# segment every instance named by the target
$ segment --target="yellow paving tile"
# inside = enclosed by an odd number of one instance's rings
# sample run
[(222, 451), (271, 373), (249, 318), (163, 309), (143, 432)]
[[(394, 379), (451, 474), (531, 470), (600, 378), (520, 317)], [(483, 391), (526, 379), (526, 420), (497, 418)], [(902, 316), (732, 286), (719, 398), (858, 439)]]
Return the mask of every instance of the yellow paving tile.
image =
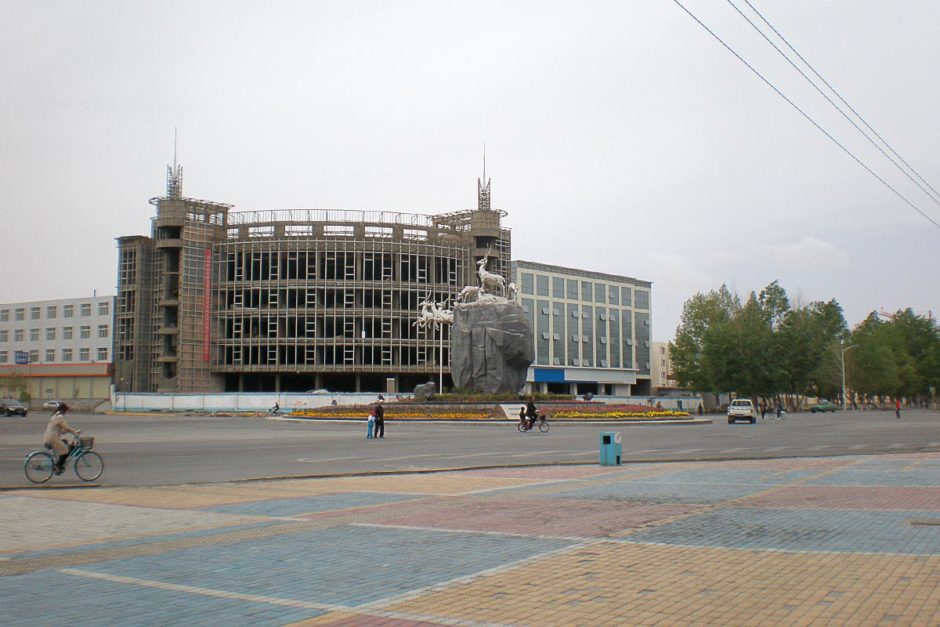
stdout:
[(295, 496), (353, 491), (361, 491), (395, 493), (409, 493), (433, 495), (455, 495), (482, 490), (516, 486), (524, 486), (539, 483), (538, 479), (526, 480), (511, 478), (481, 477), (470, 477), (454, 473), (431, 473), (418, 475), (379, 475), (314, 479), (298, 479), (263, 483), (280, 490), (291, 490)]
[[(904, 624), (915, 622), (934, 624), (940, 622), (940, 556), (922, 556), (794, 553), (607, 543), (598, 543), (524, 563), (516, 567), (383, 607), (390, 611), (452, 619), (502, 623), (549, 625), (584, 624), (678, 624), (682, 622), (737, 624), (877, 624), (883, 621)], [(591, 620), (585, 620), (589, 606)]]

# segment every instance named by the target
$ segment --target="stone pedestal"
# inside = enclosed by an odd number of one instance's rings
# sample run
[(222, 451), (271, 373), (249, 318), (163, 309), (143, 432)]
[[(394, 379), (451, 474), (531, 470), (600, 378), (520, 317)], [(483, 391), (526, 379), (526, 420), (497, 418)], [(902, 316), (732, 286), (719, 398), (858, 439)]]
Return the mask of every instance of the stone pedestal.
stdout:
[(455, 307), (453, 325), (451, 331), (451, 365), (453, 381), (458, 388), (493, 393), (518, 393), (524, 385), (527, 370), (534, 356), (532, 329), (521, 307), (514, 302), (476, 302)]

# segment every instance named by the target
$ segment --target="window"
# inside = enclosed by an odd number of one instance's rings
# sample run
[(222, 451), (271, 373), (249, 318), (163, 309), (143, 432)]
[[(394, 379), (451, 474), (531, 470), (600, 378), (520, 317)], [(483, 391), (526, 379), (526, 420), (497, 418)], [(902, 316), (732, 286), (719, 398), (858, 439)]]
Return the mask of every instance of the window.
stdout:
[(14, 341), (19, 342), (25, 341), (24, 340), (24, 330), (22, 329), (16, 329), (14, 332)]
[(55, 349), (47, 349), (45, 352), (45, 361), (48, 362), (54, 362), (55, 360)]
[(89, 339), (91, 336), (90, 326), (86, 325), (80, 326), (80, 339)]
[(39, 350), (30, 350), (29, 353), (29, 363), (38, 363), (39, 361)]
[(57, 307), (55, 306), (47, 306), (47, 315), (46, 313), (47, 318), (51, 319), (55, 319), (57, 316)]
[(567, 289), (567, 298), (571, 300), (578, 300), (578, 282), (575, 280), (569, 279), (566, 281)]
[(46, 340), (55, 340), (56, 338), (56, 328), (52, 327), (46, 329)]
[(0, 363), (7, 363), (8, 359), (8, 352), (6, 351), (0, 351)]
[(593, 283), (586, 281), (581, 281), (581, 299), (584, 301), (589, 302), (593, 300)]
[(30, 308), (30, 319), (39, 319), (41, 314), (41, 309), (39, 306), (35, 306)]
[(108, 338), (108, 327), (107, 323), (102, 325), (98, 325), (98, 333), (97, 338)]
[(80, 348), (79, 353), (79, 361), (90, 361), (90, 348)]
[(4, 310), (0, 310), (0, 322), (5, 322), (9, 321), (9, 310), (7, 309), (2, 309)]
[(72, 318), (74, 315), (74, 305), (63, 305), (63, 317), (68, 318)]
[(72, 360), (73, 353), (72, 349), (61, 349), (61, 357), (63, 362), (71, 362)]
[(554, 298), (564, 298), (565, 282), (563, 278), (557, 277), (552, 277), (552, 290)]
[(549, 286), (549, 281), (547, 276), (541, 275), (536, 275), (536, 295), (541, 296), (548, 296)]
[(8, 340), (8, 330), (3, 329), (5, 330), (0, 330), (0, 342), (7, 342)]
[(104, 347), (99, 347), (97, 350), (97, 361), (108, 361), (108, 349)]
[(23, 308), (17, 308), (15, 311), (15, 320), (18, 321), (23, 321), (25, 318), (25, 309)]
[(64, 327), (63, 330), (63, 339), (68, 340), (72, 339), (73, 337), (73, 327)]
[(38, 328), (34, 328), (30, 329), (30, 341), (39, 341), (40, 331)]
[(110, 306), (110, 302), (99, 302), (98, 305), (98, 316), (105, 316), (109, 315)]
[(521, 273), (521, 290), (523, 294), (534, 294), (534, 275), (531, 273)]
[(84, 317), (91, 316), (91, 311), (92, 311), (90, 303), (84, 303), (79, 307), (81, 307), (80, 311), (81, 311), (80, 315)]

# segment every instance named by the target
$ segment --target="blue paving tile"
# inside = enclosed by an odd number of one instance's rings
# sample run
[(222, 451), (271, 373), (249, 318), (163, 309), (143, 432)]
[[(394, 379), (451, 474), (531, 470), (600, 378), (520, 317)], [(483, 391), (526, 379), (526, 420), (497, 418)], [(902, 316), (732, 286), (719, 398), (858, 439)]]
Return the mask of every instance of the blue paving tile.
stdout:
[(630, 535), (629, 540), (633, 542), (750, 549), (768, 549), (816, 551), (892, 553), (934, 555), (940, 554), (940, 527), (913, 527), (911, 520), (936, 520), (937, 512), (917, 512), (773, 509), (731, 507), (714, 510)]
[(831, 474), (812, 479), (805, 485), (836, 486), (886, 486), (909, 487), (940, 487), (940, 467), (901, 466), (865, 464), (853, 466), (837, 470)]
[(231, 504), (202, 508), (206, 511), (225, 513), (264, 516), (292, 516), (302, 514), (397, 502), (417, 498), (413, 495), (360, 492), (331, 494), (308, 497), (279, 499)]
[(102, 562), (82, 567), (91, 571), (236, 592), (340, 605), (351, 607), (475, 573), (570, 545), (564, 540), (387, 528), (349, 526), (310, 531), (237, 543), (179, 550), (158, 555)]
[(166, 625), (175, 624), (215, 626), (222, 624), (281, 625), (322, 616), (324, 611), (205, 596), (199, 594), (150, 588), (129, 584), (102, 581), (54, 571), (42, 571), (25, 575), (0, 577), (0, 606), (2, 610), (2, 622), (5, 627), (36, 627), (74, 624), (117, 625)]

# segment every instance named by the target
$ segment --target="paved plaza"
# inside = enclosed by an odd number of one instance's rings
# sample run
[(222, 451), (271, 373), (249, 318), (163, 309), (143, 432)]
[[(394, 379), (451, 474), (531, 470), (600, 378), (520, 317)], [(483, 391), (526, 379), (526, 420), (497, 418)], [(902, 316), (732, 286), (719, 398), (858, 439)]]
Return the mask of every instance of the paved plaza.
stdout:
[(940, 453), (897, 455), (631, 465), (618, 467), (558, 466), (144, 488), (35, 489), (0, 493), (0, 605), (3, 625), (111, 624), (262, 625), (603, 625), (759, 624), (940, 625)]

